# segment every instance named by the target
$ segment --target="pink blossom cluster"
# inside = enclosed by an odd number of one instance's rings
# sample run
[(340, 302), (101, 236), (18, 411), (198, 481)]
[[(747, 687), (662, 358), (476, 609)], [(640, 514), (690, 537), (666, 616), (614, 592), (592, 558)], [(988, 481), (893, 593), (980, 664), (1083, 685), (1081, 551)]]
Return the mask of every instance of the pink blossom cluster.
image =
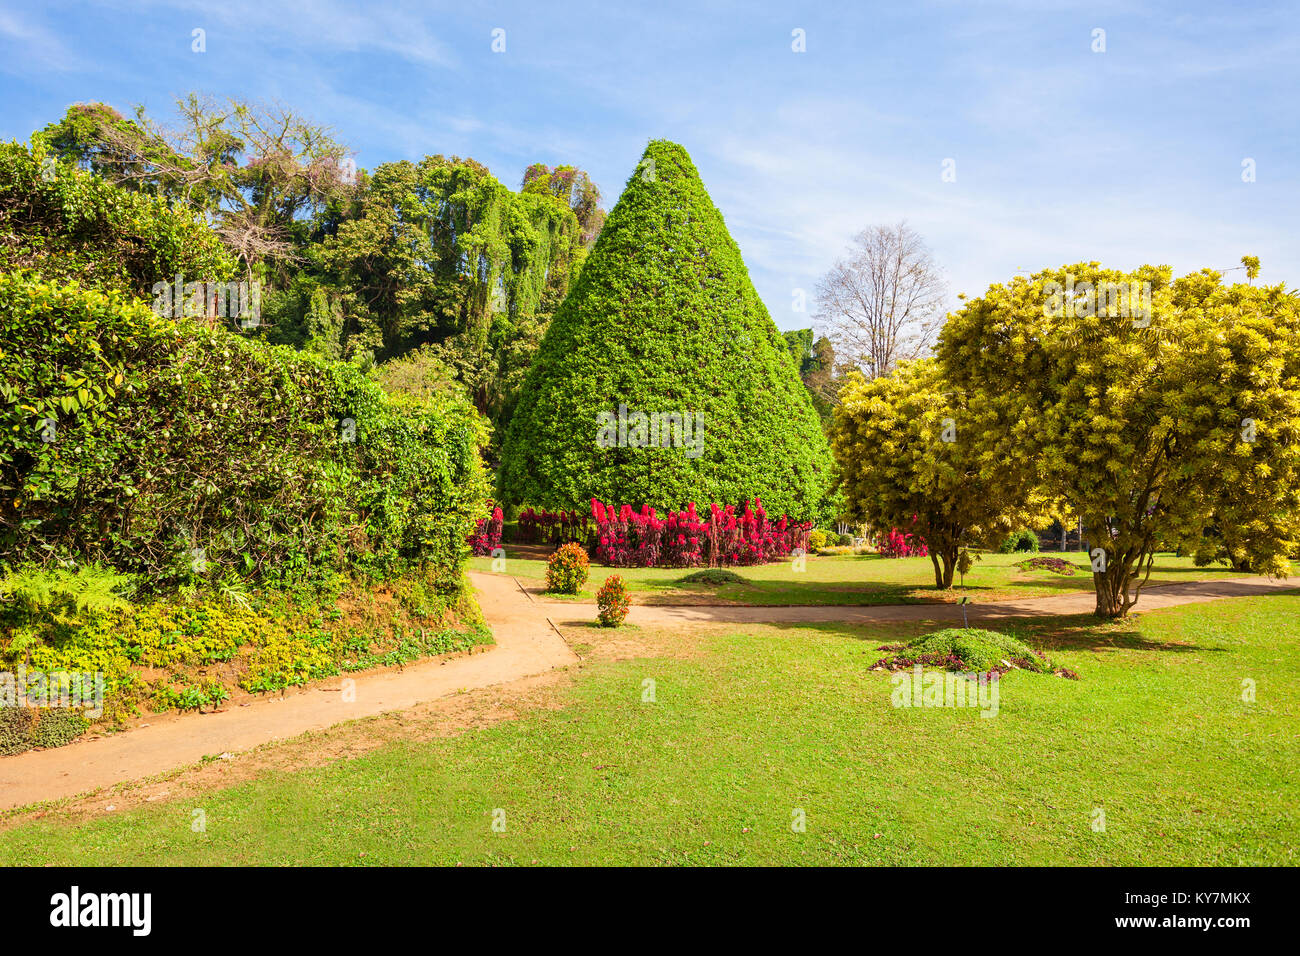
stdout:
[(710, 505), (708, 515), (701, 515), (693, 502), (680, 512), (669, 512), (661, 519), (653, 507), (645, 505), (638, 511), (625, 504), (615, 509), (593, 498), (591, 512), (596, 524), (596, 560), (609, 566), (630, 567), (678, 567), (752, 565), (789, 556), (797, 549), (806, 551), (811, 524), (791, 521), (784, 514), (775, 522), (771, 521), (758, 498), (744, 504), (742, 513), (737, 514), (734, 506)]
[(916, 556), (928, 556), (928, 550), (926, 544), (914, 533), (891, 529), (878, 548), (878, 552), (881, 557), (892, 558), (898, 558)]
[(482, 518), (477, 521), (475, 531), (469, 536), (467, 540), (471, 547), (471, 553), (476, 556), (490, 556), (494, 550), (501, 546), (503, 526), (503, 513), (501, 507), (495, 507), (488, 518)]

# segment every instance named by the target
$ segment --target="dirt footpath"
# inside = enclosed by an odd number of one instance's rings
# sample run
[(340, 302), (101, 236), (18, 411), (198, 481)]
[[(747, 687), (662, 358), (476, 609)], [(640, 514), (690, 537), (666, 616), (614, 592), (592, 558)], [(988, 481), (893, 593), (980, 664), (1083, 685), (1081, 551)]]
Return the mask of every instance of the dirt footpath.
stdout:
[(349, 693), (345, 693), (344, 679), (338, 678), (209, 714), (157, 715), (124, 733), (74, 742), (65, 747), (0, 758), (0, 810), (59, 799), (156, 774), (225, 753), (233, 753), (355, 719), (400, 710), (465, 690), (512, 681), (575, 663), (578, 658), (511, 578), (487, 574), (473, 576), (478, 599), (497, 643), (473, 653), (423, 661), (403, 668), (355, 675)]

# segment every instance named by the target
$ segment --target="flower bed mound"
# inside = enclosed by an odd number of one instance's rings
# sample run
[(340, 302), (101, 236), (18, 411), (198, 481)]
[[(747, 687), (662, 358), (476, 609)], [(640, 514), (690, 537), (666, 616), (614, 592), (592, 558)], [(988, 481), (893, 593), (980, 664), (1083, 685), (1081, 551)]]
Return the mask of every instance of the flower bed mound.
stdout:
[(1036, 557), (1017, 563), (1016, 567), (1024, 571), (1043, 570), (1056, 574), (1068, 576), (1074, 575), (1078, 570), (1077, 566), (1061, 558), (1045, 557)]
[(971, 628), (951, 628), (929, 634), (903, 644), (887, 645), (880, 649), (894, 652), (877, 662), (872, 669), (898, 670), (921, 664), (962, 672), (1001, 673), (1013, 669), (1022, 669), (1040, 673), (1052, 671), (1067, 677), (1077, 676), (1065, 669), (1054, 669), (1051, 663), (1043, 654), (1016, 638), (996, 632)]
[(698, 571), (685, 575), (676, 582), (680, 585), (699, 584), (704, 585), (719, 586), (729, 584), (748, 584), (748, 580), (736, 573), (725, 569), (712, 568)]

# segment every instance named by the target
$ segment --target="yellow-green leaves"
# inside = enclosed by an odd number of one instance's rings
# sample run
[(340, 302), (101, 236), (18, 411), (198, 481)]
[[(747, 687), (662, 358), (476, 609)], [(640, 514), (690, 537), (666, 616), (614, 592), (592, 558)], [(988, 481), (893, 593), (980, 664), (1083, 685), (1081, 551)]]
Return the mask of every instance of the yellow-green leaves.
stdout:
[[(1131, 603), (1130, 577), (1158, 547), (1205, 553), (1206, 541), (1231, 542), (1238, 566), (1281, 569), (1297, 547), (1297, 480), (1300, 476), (1300, 302), (1281, 287), (1224, 286), (1216, 273), (1205, 271), (1172, 281), (1167, 267), (1144, 266), (1131, 273), (1103, 269), (1097, 263), (1081, 263), (1036, 274), (1030, 286), (1056, 295), (1037, 300), (996, 285), (949, 318), (937, 352), (946, 373), (974, 406), (989, 410), (992, 428), (974, 437), (985, 447), (984, 461), (1003, 460), (1043, 496), (1061, 500), (1083, 520), (1090, 547), (1104, 549), (1110, 568), (1099, 582), (1099, 604), (1118, 614)], [(1245, 457), (1256, 464), (1246, 472), (1224, 465)], [(1103, 291), (1130, 290), (1117, 300)], [(1260, 524), (1262, 513), (1282, 517)], [(1103, 587), (1118, 592), (1101, 601)]]

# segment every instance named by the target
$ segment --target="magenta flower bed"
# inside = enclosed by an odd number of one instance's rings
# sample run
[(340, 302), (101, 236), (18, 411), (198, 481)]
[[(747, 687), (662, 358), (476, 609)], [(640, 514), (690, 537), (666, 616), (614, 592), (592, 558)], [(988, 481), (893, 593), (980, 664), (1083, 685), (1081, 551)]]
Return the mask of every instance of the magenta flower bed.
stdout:
[(878, 548), (878, 553), (881, 557), (892, 558), (898, 558), (916, 556), (928, 556), (928, 551), (926, 544), (914, 534), (909, 532), (903, 532), (897, 529), (891, 529)]
[(471, 547), (472, 554), (476, 556), (490, 556), (494, 550), (501, 546), (503, 523), (503, 513), (501, 507), (495, 507), (488, 518), (479, 519), (474, 532), (467, 539)]
[(597, 561), (615, 567), (681, 567), (751, 565), (787, 557), (797, 550), (807, 552), (810, 523), (792, 522), (784, 514), (776, 522), (770, 521), (759, 499), (755, 498), (739, 515), (733, 506), (710, 505), (708, 515), (699, 515), (693, 502), (682, 512), (669, 512), (661, 519), (653, 507), (647, 505), (636, 511), (626, 504), (616, 508), (593, 498), (591, 515), (595, 522), (595, 556)]

